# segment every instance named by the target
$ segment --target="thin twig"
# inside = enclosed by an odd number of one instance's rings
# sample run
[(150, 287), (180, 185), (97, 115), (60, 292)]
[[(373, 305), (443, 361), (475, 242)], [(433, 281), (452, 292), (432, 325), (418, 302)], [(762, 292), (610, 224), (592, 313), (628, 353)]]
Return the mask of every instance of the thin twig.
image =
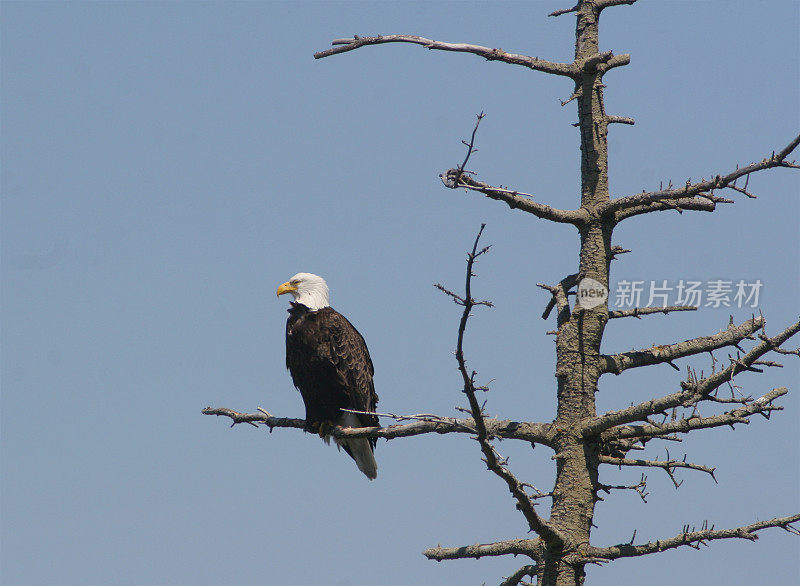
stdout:
[(485, 116), (483, 111), (477, 115), (477, 120), (471, 135), (470, 141), (469, 143), (463, 142), (468, 147), (466, 156), (462, 164), (457, 167), (457, 174), (454, 180), (457, 185), (460, 181), (467, 163), (472, 154), (475, 150), (474, 146), (475, 138), (480, 122)]
[(505, 481), (510, 492), (514, 497), (520, 510), (525, 517), (531, 530), (535, 531), (547, 543), (553, 547), (562, 547), (566, 542), (566, 538), (541, 518), (535, 510), (533, 501), (524, 490), (525, 486), (504, 465), (505, 461), (500, 459), (490, 442), (482, 407), (477, 398), (474, 380), (475, 374), (468, 371), (464, 354), (464, 337), (471, 312), (478, 303), (472, 296), (472, 282), (474, 265), (477, 259), (488, 251), (489, 247), (478, 249), (479, 241), (486, 224), (482, 224), (473, 244), (472, 251), (468, 254), (465, 282), (465, 294), (461, 299), (463, 303), (463, 309), (459, 325), (456, 350), (455, 355), (464, 385), (463, 391), (467, 397), (476, 429), (476, 436), (482, 450), (487, 468)]

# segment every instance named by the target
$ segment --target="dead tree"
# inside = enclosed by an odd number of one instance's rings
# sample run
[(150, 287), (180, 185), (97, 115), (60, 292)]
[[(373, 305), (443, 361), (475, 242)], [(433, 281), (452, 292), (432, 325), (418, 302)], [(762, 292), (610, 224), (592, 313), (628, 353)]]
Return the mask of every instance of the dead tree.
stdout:
[[(477, 438), (487, 469), (503, 480), (533, 535), (489, 544), (430, 548), (423, 554), (436, 561), (504, 555), (524, 555), (531, 561), (502, 582), (515, 585), (534, 577), (540, 585), (582, 585), (587, 564), (601, 564), (623, 557), (642, 556), (684, 546), (695, 547), (719, 539), (756, 539), (760, 530), (778, 527), (795, 534), (799, 513), (729, 529), (685, 527), (680, 534), (652, 542), (597, 546), (590, 539), (595, 503), (611, 488), (628, 488), (645, 497), (646, 477), (634, 486), (612, 487), (600, 482), (601, 465), (663, 469), (676, 484), (674, 471), (687, 468), (714, 475), (714, 468), (681, 460), (646, 460), (631, 455), (651, 441), (676, 440), (694, 430), (747, 424), (751, 417), (783, 409), (775, 401), (789, 391), (779, 387), (754, 398), (740, 393), (737, 376), (778, 364), (764, 358), (768, 353), (800, 355), (800, 350), (783, 350), (782, 345), (800, 330), (800, 321), (768, 336), (763, 317), (755, 317), (711, 335), (609, 356), (601, 353), (601, 343), (608, 320), (695, 309), (684, 306), (609, 311), (607, 298), (593, 301), (581, 297), (587, 283), (607, 292), (612, 261), (624, 250), (614, 244), (613, 231), (620, 222), (645, 214), (671, 210), (709, 212), (734, 201), (716, 194), (727, 190), (753, 198), (748, 183), (750, 175), (774, 168), (800, 168), (789, 156), (800, 143), (800, 136), (760, 161), (713, 175), (707, 179), (614, 198), (609, 192), (607, 136), (611, 124), (634, 124), (631, 118), (606, 113), (603, 97), (605, 72), (630, 62), (630, 56), (599, 50), (599, 18), (604, 8), (634, 4), (637, 0), (579, 0), (575, 6), (551, 14), (576, 16), (575, 58), (572, 63), (558, 63), (471, 44), (442, 42), (411, 35), (387, 35), (333, 40), (334, 48), (314, 54), (318, 59), (382, 43), (413, 43), (432, 50), (460, 52), (571, 79), (575, 88), (562, 105), (576, 102), (580, 135), (581, 171), (581, 205), (573, 210), (558, 209), (534, 200), (528, 193), (484, 183), (466, 168), (476, 137), (473, 131), (463, 163), (440, 176), (447, 188), (471, 190), (547, 221), (574, 225), (581, 239), (578, 269), (555, 284), (540, 284), (552, 297), (542, 316), (548, 320), (555, 308), (557, 417), (553, 422), (508, 421), (485, 416), (475, 373), (468, 369), (464, 353), (464, 336), (472, 309), (491, 302), (474, 299), (471, 289), (474, 262), (489, 249), (480, 247), (480, 232), (469, 253), (463, 294), (436, 285), (463, 308), (458, 330), (456, 357), (468, 403), (464, 419), (425, 414), (409, 415), (381, 414), (399, 421), (384, 428), (333, 428), (335, 437), (380, 437), (389, 439), (429, 433), (463, 433)], [(631, 369), (672, 362), (724, 348), (736, 349), (727, 362), (702, 375), (690, 369), (676, 392), (616, 411), (597, 414), (594, 399), (600, 377)], [(543, 493), (517, 478), (493, 446), (494, 438), (519, 440), (551, 448), (556, 465), (556, 477), (551, 492)], [(274, 417), (265, 411), (247, 414), (221, 408), (206, 408), (204, 414), (228, 416), (236, 423), (304, 429), (304, 420)], [(542, 499), (552, 500), (548, 517), (541, 514), (536, 505)], [(730, 387), (730, 396), (717, 392)]]

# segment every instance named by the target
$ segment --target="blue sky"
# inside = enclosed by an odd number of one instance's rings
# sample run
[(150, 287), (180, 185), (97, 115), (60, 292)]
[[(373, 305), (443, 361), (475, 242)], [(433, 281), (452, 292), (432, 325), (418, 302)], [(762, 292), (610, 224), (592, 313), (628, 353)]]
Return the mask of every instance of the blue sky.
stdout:
[[(453, 355), (459, 309), (431, 286), (462, 284), (465, 253), (482, 221), (493, 250), (479, 263), (474, 292), (497, 306), (477, 313), (466, 340), (470, 365), (493, 384), (486, 408), (500, 417), (549, 421), (555, 416), (553, 323), (539, 318), (548, 298), (534, 283), (553, 283), (576, 270), (578, 240), (573, 228), (551, 225), (481, 197), (443, 188), (437, 174), (460, 163), (477, 112), (486, 112), (470, 167), (486, 182), (511, 186), (559, 208), (578, 206), (579, 155), (575, 105), (559, 106), (572, 90), (570, 81), (466, 55), (426, 51), (416, 46), (381, 46), (314, 61), (332, 39), (358, 34), (409, 33), (451, 42), (470, 42), (560, 61), (572, 60), (575, 20), (545, 16), (570, 2), (91, 3), (0, 3), (2, 207), (2, 443), (0, 576), (4, 584), (493, 584), (525, 563), (521, 558), (429, 563), (419, 552), (432, 545), (463, 545), (522, 536), (526, 529), (501, 481), (485, 472), (477, 445), (464, 436), (421, 437), (378, 443), (379, 479), (368, 483), (344, 454), (297, 430), (258, 431), (199, 414), (208, 405), (302, 417), (302, 403), (284, 368), (285, 298), (275, 299), (276, 286), (298, 271), (318, 272), (330, 282), (333, 305), (351, 319), (370, 345), (382, 411), (452, 415), (463, 402)], [(619, 196), (730, 170), (785, 146), (798, 133), (800, 4), (796, 2), (642, 2), (603, 14), (600, 46), (631, 55), (631, 64), (606, 75), (608, 113), (635, 117), (636, 126), (612, 126), (610, 138), (611, 190)], [(670, 448), (671, 455), (717, 467), (718, 485), (701, 473), (678, 473), (684, 484), (676, 491), (666, 475), (650, 472), (648, 504), (629, 492), (612, 494), (597, 506), (595, 545), (672, 537), (686, 524), (731, 527), (795, 512), (800, 494), (798, 363), (787, 359), (785, 367), (739, 381), (755, 397), (780, 385), (793, 387), (770, 422), (756, 417), (747, 427), (701, 432)], [(757, 201), (731, 194), (737, 203), (712, 213), (667, 213), (629, 220), (615, 232), (615, 242), (634, 251), (615, 262), (611, 280), (761, 280), (760, 309), (772, 334), (797, 320), (799, 174), (779, 168), (752, 178)], [(798, 539), (772, 529), (755, 542), (724, 542), (588, 569), (591, 584), (790, 584), (798, 580)], [(604, 344), (609, 353), (708, 334), (749, 317), (751, 309), (734, 307), (611, 323)], [(602, 380), (597, 407), (610, 410), (675, 390), (682, 375), (663, 365)], [(554, 479), (550, 453), (505, 441), (498, 446), (520, 478), (546, 490)], [(639, 471), (602, 470), (607, 485), (637, 482)], [(679, 361), (709, 371), (709, 357)], [(653, 446), (643, 455), (663, 458), (665, 448)]]

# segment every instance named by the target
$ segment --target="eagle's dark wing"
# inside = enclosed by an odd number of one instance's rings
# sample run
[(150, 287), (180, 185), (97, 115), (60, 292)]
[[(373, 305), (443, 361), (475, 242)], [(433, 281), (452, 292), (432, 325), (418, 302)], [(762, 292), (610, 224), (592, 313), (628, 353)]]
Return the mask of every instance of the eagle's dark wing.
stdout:
[[(351, 323), (342, 315), (331, 308), (325, 308), (319, 311), (328, 312), (324, 320), (330, 335), (330, 355), (339, 378), (345, 387), (349, 398), (350, 408), (360, 411), (375, 411), (378, 400), (373, 381), (374, 368), (364, 339)], [(363, 426), (378, 426), (378, 416), (359, 415), (357, 415)]]
[[(324, 425), (331, 424), (352, 427), (378, 426), (378, 416), (343, 412), (341, 409), (374, 412), (378, 401), (373, 382), (373, 365), (363, 338), (347, 319), (329, 306), (313, 311), (301, 304), (292, 302), (286, 329), (287, 366), (305, 404), (307, 428), (325, 437)], [(373, 452), (377, 439), (373, 438), (337, 439), (336, 443), (353, 458), (361, 471), (371, 480), (377, 477), (377, 466)]]
[(345, 380), (337, 370), (336, 364), (337, 360), (332, 356), (330, 317), (327, 312), (312, 312), (306, 307), (300, 304), (292, 304), (286, 330), (286, 363), (295, 385), (302, 395), (306, 409), (306, 419), (310, 429), (316, 431), (315, 427), (322, 422), (334, 423), (342, 416), (341, 408), (347, 408), (350, 402)]

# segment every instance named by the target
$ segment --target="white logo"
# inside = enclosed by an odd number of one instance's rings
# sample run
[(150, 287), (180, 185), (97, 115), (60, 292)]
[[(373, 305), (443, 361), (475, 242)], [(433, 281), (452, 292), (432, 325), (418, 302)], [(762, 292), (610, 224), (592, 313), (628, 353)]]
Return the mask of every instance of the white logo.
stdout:
[(578, 285), (577, 296), (577, 301), (580, 306), (587, 309), (591, 309), (604, 303), (608, 297), (608, 289), (602, 283), (590, 278), (583, 278)]

